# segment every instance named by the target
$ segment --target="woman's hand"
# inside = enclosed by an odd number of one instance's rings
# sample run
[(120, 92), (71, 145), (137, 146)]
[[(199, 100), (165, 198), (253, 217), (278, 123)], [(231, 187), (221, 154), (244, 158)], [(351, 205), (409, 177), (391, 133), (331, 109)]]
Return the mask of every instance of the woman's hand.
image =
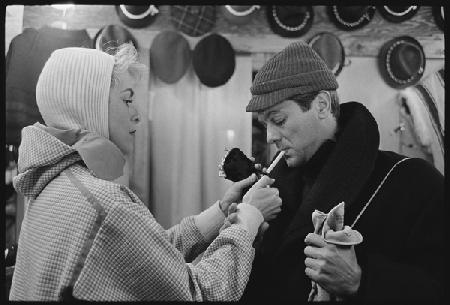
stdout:
[(263, 216), (266, 222), (271, 220), (275, 218), (277, 214), (281, 211), (281, 205), (282, 201), (279, 196), (279, 192), (277, 188), (271, 188), (270, 185), (276, 180), (267, 176), (263, 176), (256, 182), (244, 196), (242, 202), (250, 204), (259, 209)]
[(228, 210), (229, 205), (234, 202), (237, 203), (241, 202), (242, 194), (243, 196), (242, 191), (246, 188), (253, 184), (256, 180), (256, 176), (257, 175), (253, 174), (252, 175), (248, 177), (245, 179), (233, 183), (231, 187), (227, 190), (222, 199), (219, 203), (221, 209), (226, 217)]

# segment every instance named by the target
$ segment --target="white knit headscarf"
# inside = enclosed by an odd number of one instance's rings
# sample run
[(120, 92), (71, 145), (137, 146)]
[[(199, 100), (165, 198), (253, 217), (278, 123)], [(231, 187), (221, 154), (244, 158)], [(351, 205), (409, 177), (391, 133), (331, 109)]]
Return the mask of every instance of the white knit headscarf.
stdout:
[(47, 126), (65, 129), (79, 128), (94, 132), (109, 139), (108, 122), (108, 103), (112, 72), (114, 65), (114, 57), (104, 52), (93, 49), (71, 47), (55, 50), (47, 61), (39, 77), (36, 88), (36, 99), (39, 110)]

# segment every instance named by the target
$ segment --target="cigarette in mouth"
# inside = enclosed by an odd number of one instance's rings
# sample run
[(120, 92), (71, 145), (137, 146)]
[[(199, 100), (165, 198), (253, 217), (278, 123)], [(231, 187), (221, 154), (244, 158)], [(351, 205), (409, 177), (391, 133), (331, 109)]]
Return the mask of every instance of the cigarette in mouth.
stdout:
[(266, 174), (269, 174), (281, 159), (284, 156), (285, 152), (286, 151), (281, 151), (275, 159), (270, 165), (266, 172)]

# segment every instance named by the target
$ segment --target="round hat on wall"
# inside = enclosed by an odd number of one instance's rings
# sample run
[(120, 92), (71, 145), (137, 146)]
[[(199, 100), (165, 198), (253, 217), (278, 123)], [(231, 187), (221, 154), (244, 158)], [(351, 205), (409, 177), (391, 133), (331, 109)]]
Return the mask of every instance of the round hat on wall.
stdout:
[(381, 48), (378, 57), (378, 61), (380, 72), (386, 83), (392, 87), (400, 89), (413, 85), (419, 81), (423, 74), (425, 69), (426, 59), (422, 46), (417, 40), (409, 36), (400, 36), (386, 42)]
[(136, 6), (130, 5), (116, 5), (116, 11), (118, 15), (120, 20), (126, 25), (133, 28), (142, 28), (147, 26), (153, 23), (159, 13), (158, 5), (140, 5)]
[(419, 10), (420, 6), (381, 6), (377, 8), (379, 9), (378, 10), (383, 17), (387, 20), (391, 22), (398, 23), (405, 21), (412, 18), (417, 12)]
[(180, 33), (176, 31), (162, 31), (153, 40), (149, 53), (150, 53), (150, 62), (151, 72), (164, 82), (170, 84), (177, 82), (186, 72), (191, 62), (192, 54), (189, 44), (185, 37)]
[(311, 37), (308, 43), (318, 54), (325, 62), (330, 70), (337, 76), (341, 72), (344, 65), (345, 59), (345, 50), (341, 41), (336, 35), (330, 32), (321, 32)]
[(137, 41), (133, 35), (125, 27), (118, 25), (107, 25), (99, 30), (94, 37), (93, 42), (93, 48), (103, 51), (110, 54), (114, 54), (116, 48), (122, 44), (127, 42), (131, 42), (138, 50), (138, 45)]
[(177, 30), (181, 31), (186, 34), (193, 37), (197, 37), (202, 35), (210, 31), (214, 27), (216, 19), (216, 6), (179, 6), (175, 5), (170, 7), (170, 17), (172, 22)]
[(366, 25), (372, 20), (376, 10), (376, 6), (329, 6), (327, 10), (329, 16), (331, 21), (339, 28), (343, 30), (350, 31), (362, 28)]
[(234, 72), (236, 63), (235, 60), (235, 52), (230, 42), (225, 38), (218, 34), (214, 33), (204, 37), (198, 42), (193, 51), (193, 56), (192, 60), (194, 71), (203, 85), (213, 88), (224, 85), (230, 79)]
[(432, 9), (432, 13), (436, 24), (443, 32), (445, 28), (444, 10), (444, 6), (433, 6)]
[(314, 16), (314, 12), (312, 6), (266, 6), (266, 13), (268, 22), (273, 32), (281, 36), (286, 37), (297, 37), (301, 36), (307, 32), (311, 27), (313, 22)]
[(242, 24), (248, 23), (255, 14), (255, 12), (259, 10), (260, 6), (258, 5), (249, 5), (245, 6), (241, 5), (237, 6), (229, 5), (223, 5), (222, 7), (221, 5), (221, 10), (225, 19), (227, 19), (230, 23), (237, 24), (241, 25)]

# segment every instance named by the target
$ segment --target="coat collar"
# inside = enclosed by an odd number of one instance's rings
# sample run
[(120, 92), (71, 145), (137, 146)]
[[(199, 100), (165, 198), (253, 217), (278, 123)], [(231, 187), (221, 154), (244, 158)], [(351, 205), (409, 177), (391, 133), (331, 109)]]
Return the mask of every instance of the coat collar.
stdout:
[(368, 180), (373, 169), (378, 151), (379, 141), (379, 135), (377, 123), (371, 114), (362, 104), (355, 102), (349, 102), (340, 105), (341, 114), (338, 122), (339, 130), (335, 146), (319, 173), (308, 194), (303, 200), (285, 234), (280, 250), (286, 245), (314, 230), (312, 222), (312, 213), (315, 209), (326, 212), (339, 203), (344, 200), (346, 209), (351, 206), (359, 193)]

